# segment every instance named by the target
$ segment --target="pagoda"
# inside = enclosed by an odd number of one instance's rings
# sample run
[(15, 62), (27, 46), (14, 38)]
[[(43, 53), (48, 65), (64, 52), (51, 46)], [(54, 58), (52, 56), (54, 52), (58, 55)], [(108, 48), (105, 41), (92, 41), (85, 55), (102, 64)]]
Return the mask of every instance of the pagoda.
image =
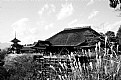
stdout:
[(17, 42), (22, 42), (16, 38), (16, 32), (15, 34), (15, 38), (12, 40), (10, 41), (14, 44), (11, 45), (11, 49), (12, 53), (18, 53), (16, 54), (20, 53), (21, 49), (22, 49), (22, 45), (21, 45)]

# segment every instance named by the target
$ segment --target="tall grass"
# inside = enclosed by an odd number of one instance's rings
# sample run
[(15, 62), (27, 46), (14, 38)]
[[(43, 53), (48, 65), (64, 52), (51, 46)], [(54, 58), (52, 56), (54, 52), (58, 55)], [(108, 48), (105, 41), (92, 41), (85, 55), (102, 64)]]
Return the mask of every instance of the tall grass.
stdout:
[[(112, 45), (108, 48), (106, 47), (107, 45), (107, 36), (105, 39), (105, 47), (103, 48), (102, 49), (100, 45), (102, 44), (99, 41), (96, 45), (96, 46), (95, 50), (93, 54), (95, 54), (96, 58), (95, 56), (95, 62), (90, 62), (87, 66), (85, 63), (82, 65), (81, 66), (80, 62), (76, 62), (76, 61), (75, 57), (72, 57), (72, 55), (68, 55), (69, 61), (71, 62), (70, 64), (72, 72), (72, 73), (71, 77), (70, 75), (66, 75), (69, 77), (67, 78), (68, 77), (63, 77), (65, 78), (60, 80), (93, 80), (91, 79), (98, 80), (104, 80), (106, 79), (111, 80), (115, 80), (117, 78), (118, 80), (117, 75), (119, 75), (119, 71), (121, 66), (120, 59), (119, 60), (120, 56), (119, 55), (118, 57), (116, 52), (118, 52), (118, 48), (117, 46), (117, 50), (112, 49), (114, 48), (114, 45)], [(90, 50), (86, 51), (83, 50), (82, 53), (83, 51), (83, 55), (90, 56), (91, 56), (90, 53), (91, 53)], [(62, 64), (60, 63), (60, 65), (64, 65)], [(75, 56), (74, 53), (73, 56)], [(108, 51), (110, 50), (111, 52)], [(74, 61), (71, 60), (73, 59)]]

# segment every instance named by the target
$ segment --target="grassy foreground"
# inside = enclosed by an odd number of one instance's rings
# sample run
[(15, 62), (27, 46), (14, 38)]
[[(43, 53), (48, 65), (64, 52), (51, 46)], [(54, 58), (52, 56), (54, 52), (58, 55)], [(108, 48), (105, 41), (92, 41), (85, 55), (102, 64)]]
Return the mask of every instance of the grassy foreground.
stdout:
[[(51, 56), (49, 56), (44, 58), (42, 64), (42, 60), (40, 61), (34, 61), (32, 56), (37, 54), (9, 54), (5, 59), (5, 65), (4, 65), (7, 70), (9, 70), (10, 75), (11, 73), (10, 80), (120, 80), (121, 78), (121, 73), (120, 68), (121, 64), (120, 59), (121, 61), (120, 56), (113, 55), (108, 55), (108, 54), (102, 57), (99, 56), (101, 55), (98, 55), (99, 57), (96, 58), (94, 62), (90, 62), (86, 67), (84, 63), (83, 66), (78, 62), (75, 61), (74, 54), (68, 55), (64, 57), (65, 56), (60, 56), (63, 57), (66, 61), (68, 58), (68, 61), (67, 62), (59, 61), (59, 59), (60, 58), (56, 56), (53, 57), (56, 58), (58, 58), (58, 59), (54, 62), (51, 61), (49, 57)], [(69, 64), (68, 62), (69, 60)], [(48, 62), (49, 61), (51, 62)], [(48, 63), (50, 64), (47, 64)], [(47, 73), (48, 72), (50, 73)]]
[[(80, 52), (70, 52), (72, 53), (67, 55), (61, 56), (63, 55), (59, 56), (55, 55), (56, 56), (49, 55), (51, 56), (42, 56), (44, 57), (37, 59), (39, 60), (34, 60), (33, 57), (35, 55), (41, 55), (39, 54), (18, 54), (10, 54), (5, 57), (5, 67), (11, 75), (10, 78), (10, 80), (121, 80), (121, 56), (119, 55), (117, 55), (118, 49), (118, 47), (116, 47), (113, 45), (110, 46), (110, 48), (101, 48), (99, 42), (96, 46), (95, 50), (91, 51), (92, 50), (83, 50)], [(86, 63), (81, 64), (81, 61), (77, 61), (79, 60), (75, 58), (76, 55), (80, 56), (84, 55), (89, 57), (94, 56), (95, 56), (92, 61), (91, 60), (88, 64)]]

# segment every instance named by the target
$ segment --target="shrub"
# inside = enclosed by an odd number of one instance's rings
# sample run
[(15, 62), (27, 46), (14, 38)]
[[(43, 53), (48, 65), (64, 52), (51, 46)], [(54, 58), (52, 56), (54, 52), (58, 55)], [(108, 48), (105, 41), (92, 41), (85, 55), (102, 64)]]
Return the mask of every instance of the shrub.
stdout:
[(6, 49), (4, 49), (0, 51), (0, 60), (4, 60), (5, 56), (8, 54), (8, 50)]

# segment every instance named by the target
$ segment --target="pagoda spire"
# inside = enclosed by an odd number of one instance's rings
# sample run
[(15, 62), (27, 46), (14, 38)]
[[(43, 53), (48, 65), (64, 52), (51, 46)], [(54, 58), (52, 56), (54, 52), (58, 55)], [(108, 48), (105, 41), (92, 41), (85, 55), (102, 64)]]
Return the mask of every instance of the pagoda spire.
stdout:
[(15, 37), (12, 41), (11, 39), (11, 42), (15, 43), (22, 42), (16, 38), (16, 30), (15, 32)]
[(16, 37), (16, 30), (15, 32), (15, 39)]

